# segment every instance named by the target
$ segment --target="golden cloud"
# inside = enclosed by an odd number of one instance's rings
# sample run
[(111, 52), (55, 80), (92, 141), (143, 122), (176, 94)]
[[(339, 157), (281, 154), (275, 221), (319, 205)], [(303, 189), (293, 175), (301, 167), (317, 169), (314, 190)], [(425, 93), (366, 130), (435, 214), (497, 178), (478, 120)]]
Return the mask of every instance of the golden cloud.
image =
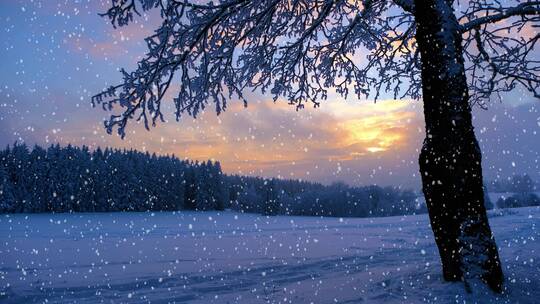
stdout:
[(204, 113), (197, 119), (183, 119), (180, 123), (170, 122), (161, 124), (149, 132), (135, 123), (130, 126), (125, 140), (121, 140), (116, 136), (107, 136), (97, 123), (94, 131), (82, 131), (77, 128), (71, 128), (57, 135), (62, 142), (81, 143), (94, 142), (96, 146), (111, 146), (144, 150), (202, 161), (208, 159), (220, 160), (225, 172), (257, 175), (295, 177), (308, 174), (323, 163), (329, 163), (367, 160), (373, 157), (381, 158), (393, 157), (399, 152), (416, 145), (411, 139), (420, 125), (421, 117), (411, 102), (389, 100), (375, 103), (371, 102), (349, 102), (333, 100), (323, 104), (317, 109), (308, 108), (299, 111), (285, 102), (276, 102), (260, 100), (250, 103), (246, 110), (239, 102), (232, 102), (227, 112), (218, 117), (211, 111)]

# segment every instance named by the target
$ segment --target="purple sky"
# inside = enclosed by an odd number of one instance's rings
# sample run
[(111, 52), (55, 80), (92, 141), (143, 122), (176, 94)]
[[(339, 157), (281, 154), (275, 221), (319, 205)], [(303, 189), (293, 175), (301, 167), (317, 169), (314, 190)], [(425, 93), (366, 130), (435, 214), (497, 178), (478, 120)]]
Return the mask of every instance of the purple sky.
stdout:
[[(2, 32), (0, 82), (0, 143), (1, 147), (19, 140), (29, 144), (72, 143), (77, 145), (126, 147), (201, 160), (211, 158), (221, 161), (226, 172), (289, 178), (300, 178), (324, 182), (343, 181), (353, 185), (364, 184), (400, 185), (419, 188), (417, 156), (424, 135), (421, 101), (383, 101), (376, 104), (369, 100), (342, 100), (334, 95), (318, 109), (308, 109), (297, 112), (283, 101), (272, 103), (270, 97), (254, 93), (250, 95), (251, 104), (246, 110), (235, 101), (229, 110), (217, 118), (214, 113), (206, 113), (196, 121), (189, 119), (176, 123), (171, 111), (168, 116), (171, 121), (148, 132), (139, 126), (131, 126), (125, 141), (105, 133), (101, 122), (110, 114), (90, 107), (90, 97), (104, 88), (121, 80), (118, 67), (133, 68), (139, 57), (146, 53), (143, 38), (159, 24), (157, 16), (144, 16), (128, 27), (114, 29), (96, 13), (105, 11), (108, 1), (0, 1), (0, 24)], [(494, 101), (487, 110), (474, 109), (476, 130), (483, 150), (485, 175), (488, 179), (526, 172), (539, 181), (540, 120), (538, 101), (518, 89), (504, 97), (502, 103)]]

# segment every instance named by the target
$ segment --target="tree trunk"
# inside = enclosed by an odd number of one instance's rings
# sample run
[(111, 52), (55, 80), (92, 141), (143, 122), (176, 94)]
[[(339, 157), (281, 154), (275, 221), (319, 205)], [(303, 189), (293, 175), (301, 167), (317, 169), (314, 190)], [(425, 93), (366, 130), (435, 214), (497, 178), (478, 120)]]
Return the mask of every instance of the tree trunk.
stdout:
[(417, 27), (416, 37), (422, 61), (421, 75), (422, 79), (426, 134), (419, 161), (424, 193), (432, 227), (441, 258), (444, 278), (449, 281), (466, 280), (470, 278), (480, 278), (494, 290), (500, 292), (503, 284), (503, 275), (496, 245), (490, 229), (484, 203), (484, 199), (480, 149), (474, 133), (466, 77), (464, 70), (461, 33), (450, 0), (417, 0), (415, 4)]

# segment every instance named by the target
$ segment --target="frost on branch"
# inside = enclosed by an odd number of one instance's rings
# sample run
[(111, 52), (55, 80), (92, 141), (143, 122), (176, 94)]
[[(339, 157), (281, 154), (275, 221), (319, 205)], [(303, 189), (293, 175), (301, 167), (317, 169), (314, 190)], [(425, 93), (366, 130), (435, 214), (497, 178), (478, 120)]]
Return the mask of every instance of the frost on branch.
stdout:
[(500, 93), (510, 91), (520, 85), (533, 94), (536, 98), (540, 98), (540, 55), (535, 48), (540, 36), (537, 30), (540, 23), (540, 1), (478, 1), (470, 1), (470, 5), (463, 11), (460, 20), (464, 37), (465, 53), (469, 83), (469, 89), (471, 93), (471, 100), (483, 107), (493, 94), (500, 97)]
[[(147, 128), (150, 122), (154, 125), (162, 116), (160, 107), (166, 92), (173, 86), (176, 93), (174, 100), (177, 120), (184, 113), (194, 117), (212, 103), (218, 114), (226, 108), (228, 99), (237, 99), (248, 103), (242, 92), (246, 89), (255, 90), (272, 95), (275, 100), (281, 96), (300, 109), (307, 103), (317, 106), (326, 98), (329, 89), (334, 89), (343, 96), (353, 93), (358, 97), (390, 92), (397, 97), (419, 97), (419, 60), (413, 37), (415, 32), (412, 13), (396, 13), (396, 6), (390, 1), (323, 1), (303, 0), (293, 1), (231, 0), (202, 4), (184, 1), (134, 1), (116, 0), (105, 14), (116, 27), (126, 25), (140, 9), (158, 8), (164, 21), (154, 35), (147, 38), (148, 53), (134, 72), (123, 72), (123, 84), (113, 87), (115, 94), (108, 90), (94, 97), (94, 103), (106, 103), (105, 109), (121, 107), (124, 113), (113, 115), (106, 125), (109, 132), (116, 128), (121, 136), (125, 136), (125, 128), (129, 119), (135, 118), (143, 121)], [(359, 55), (368, 53), (367, 59)]]
[[(167, 91), (173, 86), (175, 93), (174, 102), (177, 120), (185, 113), (194, 117), (211, 104), (218, 114), (226, 108), (228, 99), (238, 99), (248, 103), (242, 92), (247, 89), (271, 94), (275, 100), (282, 97), (300, 109), (307, 103), (318, 106), (331, 89), (345, 97), (352, 93), (358, 98), (371, 96), (376, 99), (382, 94), (389, 94), (396, 98), (420, 98), (420, 60), (416, 45), (415, 4), (410, 0), (379, 1), (373, 0), (271, 0), (224, 0), (215, 2), (143, 0), (113, 0), (110, 9), (102, 15), (108, 17), (114, 26), (125, 26), (143, 10), (158, 9), (163, 20), (161, 26), (146, 41), (149, 50), (134, 72), (123, 72), (123, 82), (93, 97), (93, 103), (105, 103), (104, 109), (122, 108), (122, 114), (112, 116), (105, 124), (109, 133), (117, 128), (119, 135), (124, 136), (127, 123), (131, 118), (142, 120), (147, 128), (162, 119), (161, 104)], [(509, 91), (519, 84), (539, 97), (539, 74), (538, 56), (533, 49), (540, 35), (530, 29), (539, 22), (539, 1), (510, 1), (507, 7), (498, 2), (476, 0), (463, 3), (454, 2), (464, 40), (467, 73), (472, 101), (482, 105), (494, 93)]]

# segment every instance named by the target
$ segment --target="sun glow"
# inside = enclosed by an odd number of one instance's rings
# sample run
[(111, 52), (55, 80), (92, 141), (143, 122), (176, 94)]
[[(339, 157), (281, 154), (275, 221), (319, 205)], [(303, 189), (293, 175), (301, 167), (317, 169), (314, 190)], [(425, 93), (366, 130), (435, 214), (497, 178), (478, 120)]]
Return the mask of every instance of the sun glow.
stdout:
[(403, 111), (404, 112), (392, 112), (345, 121), (341, 124), (344, 131), (344, 140), (347, 145), (354, 148), (357, 152), (366, 151), (372, 153), (379, 153), (398, 148), (406, 142), (406, 132), (403, 127), (402, 122), (411, 116), (411, 113)]
[(386, 151), (386, 148), (378, 147), (370, 147), (366, 148), (366, 150), (372, 153), (374, 153)]

